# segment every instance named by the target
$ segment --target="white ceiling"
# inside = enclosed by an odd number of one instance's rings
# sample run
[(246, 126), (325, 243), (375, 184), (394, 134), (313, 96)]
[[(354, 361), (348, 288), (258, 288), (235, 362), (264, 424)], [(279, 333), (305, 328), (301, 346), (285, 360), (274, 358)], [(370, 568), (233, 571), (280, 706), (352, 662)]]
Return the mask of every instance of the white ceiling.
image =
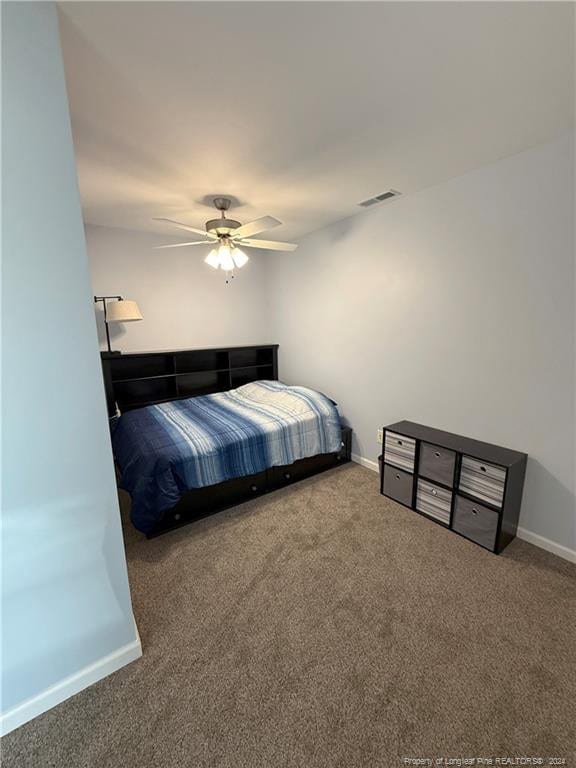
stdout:
[(213, 215), (205, 196), (228, 193), (241, 203), (233, 212), (242, 222), (269, 213), (285, 222), (270, 237), (289, 240), (360, 210), (356, 203), (391, 188), (410, 193), (552, 138), (571, 127), (573, 116), (574, 7), (572, 3), (234, 2), (61, 2), (61, 30), (84, 214), (89, 223), (174, 234), (173, 230), (151, 221), (152, 216), (170, 217), (198, 225)]

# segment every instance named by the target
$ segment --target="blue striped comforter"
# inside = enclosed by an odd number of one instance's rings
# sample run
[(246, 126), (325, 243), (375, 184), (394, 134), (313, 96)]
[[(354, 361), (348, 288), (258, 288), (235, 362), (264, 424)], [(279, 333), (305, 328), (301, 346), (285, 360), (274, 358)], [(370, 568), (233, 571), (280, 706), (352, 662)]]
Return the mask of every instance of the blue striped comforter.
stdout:
[(262, 471), (273, 466), (283, 465), (318, 454), (339, 451), (341, 438), (339, 416), (335, 405), (321, 393), (300, 386), (288, 386), (276, 381), (261, 381), (248, 384), (231, 391), (150, 406), (121, 415), (113, 435), (113, 447), (116, 460), (121, 472), (121, 482), (132, 498), (132, 521), (137, 528), (146, 533), (151, 532), (166, 510), (174, 506), (186, 491)]

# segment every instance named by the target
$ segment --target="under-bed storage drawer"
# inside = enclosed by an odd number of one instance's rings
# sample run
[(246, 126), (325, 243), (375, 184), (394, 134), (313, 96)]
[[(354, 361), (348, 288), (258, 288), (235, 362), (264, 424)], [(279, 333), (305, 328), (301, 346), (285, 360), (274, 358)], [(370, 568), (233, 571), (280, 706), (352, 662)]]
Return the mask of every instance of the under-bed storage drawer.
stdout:
[(392, 466), (384, 465), (383, 490), (385, 495), (407, 506), (412, 506), (413, 486), (413, 476)]
[(465, 455), (462, 458), (459, 487), (463, 492), (494, 506), (500, 507), (503, 501), (506, 473), (506, 469)]
[(289, 465), (283, 465), (270, 468), (267, 473), (269, 489), (278, 488), (285, 486), (304, 478), (330, 468), (350, 461), (352, 437), (351, 427), (341, 426), (341, 435), (340, 450), (336, 453), (325, 453), (299, 460)]
[(452, 500), (452, 492), (444, 488), (435, 485), (419, 477), (417, 486), (416, 509), (421, 512), (447, 525), (450, 523), (450, 519)]
[(273, 467), (268, 470), (268, 488), (274, 488), (283, 487), (323, 470), (336, 466), (340, 460), (339, 458), (340, 454), (320, 454), (315, 456), (304, 459), (298, 460), (289, 465), (284, 465)]
[(385, 434), (385, 440), (384, 459), (385, 463), (398, 467), (409, 472), (414, 472), (416, 440), (387, 430)]
[[(253, 476), (235, 478), (218, 484), (195, 489), (185, 494), (177, 504), (165, 513), (163, 524), (168, 527), (172, 524), (178, 525), (213, 512), (215, 508), (221, 508), (241, 502), (264, 493), (267, 489), (267, 473), (264, 471)], [(193, 497), (194, 501), (192, 511), (189, 499)]]
[(457, 495), (452, 523), (452, 528), (469, 539), (489, 549), (494, 552), (499, 517), (499, 513), (473, 501)]

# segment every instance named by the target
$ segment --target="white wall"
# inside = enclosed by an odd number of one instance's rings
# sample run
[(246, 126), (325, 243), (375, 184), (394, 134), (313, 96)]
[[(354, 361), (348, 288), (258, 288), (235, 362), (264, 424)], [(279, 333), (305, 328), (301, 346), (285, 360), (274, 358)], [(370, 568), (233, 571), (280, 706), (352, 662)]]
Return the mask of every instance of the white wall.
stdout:
[(295, 254), (277, 255), (269, 261), (272, 336), (280, 345), (280, 377), (319, 388), (336, 399), (354, 431), (354, 452), (372, 460), (377, 458), (376, 427), (405, 418), (527, 452), (530, 457), (520, 524), (529, 531), (574, 549), (574, 317), (573, 162), (571, 138), (565, 138), (514, 156), (419, 193), (385, 204), (305, 237)]
[(2, 356), (3, 369), (2, 670), (2, 729), (7, 731), (140, 654), (131, 607), (94, 320), (82, 222), (54, 3), (3, 3), (3, 299)]
[[(112, 328), (113, 347), (126, 351), (279, 342), (280, 373), (285, 380), (306, 383), (333, 394), (354, 430), (354, 453), (373, 461), (377, 458), (376, 429), (383, 424), (406, 418), (522, 450), (530, 454), (521, 524), (528, 531), (574, 549), (574, 275), (572, 214), (574, 176), (571, 138), (567, 136), (410, 196), (392, 201), (305, 237), (294, 254), (250, 252), (251, 261), (230, 286), (202, 262), (205, 249), (154, 250), (153, 245), (178, 241), (170, 237), (87, 225), (86, 232), (94, 293), (120, 294), (139, 301), (145, 320)], [(99, 316), (99, 336), (104, 349), (104, 330)]]
[[(227, 286), (223, 271), (210, 269), (203, 261), (209, 249), (203, 246), (162, 250), (155, 250), (153, 246), (175, 242), (183, 242), (186, 238), (105, 227), (86, 225), (86, 238), (93, 288), (95, 295), (122, 295), (137, 301), (144, 317), (144, 321), (109, 325), (114, 348), (124, 352), (266, 343), (270, 341), (269, 322), (263, 298), (265, 294), (263, 255), (253, 249), (248, 252), (250, 260)], [(98, 330), (101, 349), (106, 348), (102, 311), (98, 311)]]

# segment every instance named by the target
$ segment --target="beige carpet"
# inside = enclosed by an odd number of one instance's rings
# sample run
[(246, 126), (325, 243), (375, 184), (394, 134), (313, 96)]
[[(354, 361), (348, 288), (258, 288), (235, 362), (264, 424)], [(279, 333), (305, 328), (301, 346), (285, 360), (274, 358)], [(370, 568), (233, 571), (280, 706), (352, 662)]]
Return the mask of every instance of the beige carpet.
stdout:
[(574, 766), (576, 700), (575, 567), (519, 540), (497, 557), (378, 495), (376, 474), (350, 464), (149, 542), (126, 525), (127, 548), (134, 606), (145, 657), (7, 736), (3, 741), (3, 768), (169, 768), (213, 766), (236, 768), (402, 766), (406, 757), (563, 757)]

